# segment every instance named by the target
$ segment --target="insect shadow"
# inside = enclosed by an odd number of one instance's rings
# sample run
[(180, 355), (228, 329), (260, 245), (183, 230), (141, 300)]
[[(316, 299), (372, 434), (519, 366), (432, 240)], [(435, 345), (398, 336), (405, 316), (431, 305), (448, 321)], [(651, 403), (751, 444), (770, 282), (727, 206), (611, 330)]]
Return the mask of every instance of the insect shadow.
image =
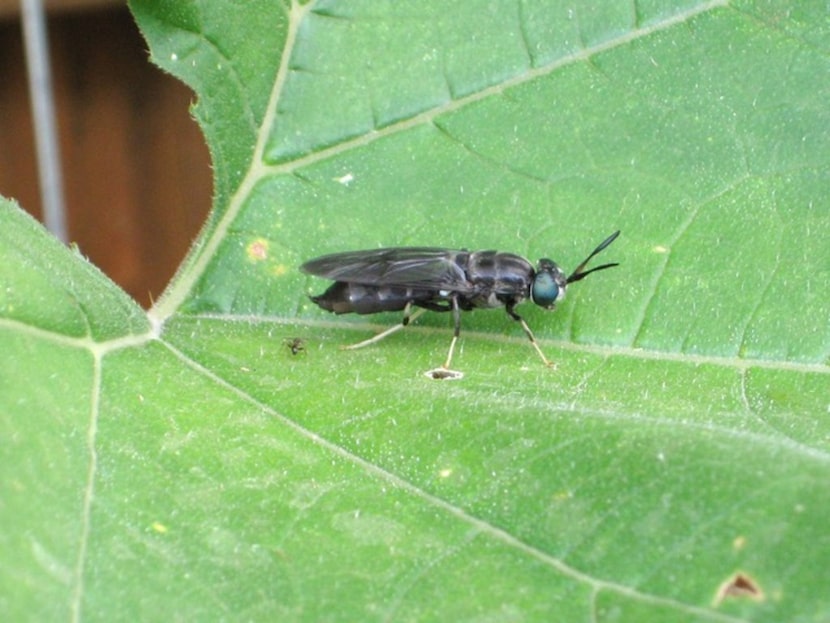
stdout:
[[(587, 263), (619, 237), (620, 231), (616, 231), (601, 243), (567, 276), (555, 262), (546, 258), (540, 259), (534, 267), (527, 259), (515, 254), (488, 250), (474, 252), (434, 247), (409, 247), (387, 248), (330, 254), (307, 261), (300, 267), (303, 272), (335, 281), (326, 291), (310, 299), (320, 307), (336, 314), (354, 313), (365, 314), (403, 310), (402, 322), (368, 339), (346, 347), (354, 350), (372, 344), (399, 330), (426, 310), (453, 313), (454, 330), (447, 357), (443, 365), (425, 374), (434, 379), (457, 379), (464, 375), (450, 368), (456, 344), (460, 334), (461, 312), (481, 308), (504, 308), (507, 314), (519, 324), (545, 365), (552, 366), (552, 362), (545, 356), (527, 323), (514, 309), (517, 305), (528, 299), (544, 309), (551, 310), (564, 299), (568, 285), (580, 281), (591, 273), (613, 267), (619, 263), (608, 263), (586, 270)], [(423, 308), (413, 314), (412, 307)]]

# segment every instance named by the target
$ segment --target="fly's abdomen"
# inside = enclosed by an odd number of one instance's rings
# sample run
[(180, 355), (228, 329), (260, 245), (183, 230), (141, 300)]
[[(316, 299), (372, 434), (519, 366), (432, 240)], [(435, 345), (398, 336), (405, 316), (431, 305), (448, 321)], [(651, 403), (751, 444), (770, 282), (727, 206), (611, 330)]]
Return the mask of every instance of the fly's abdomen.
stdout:
[(350, 313), (365, 314), (403, 310), (408, 303), (416, 303), (425, 295), (423, 291), (405, 287), (367, 285), (355, 283), (334, 282), (323, 294), (310, 297), (312, 301), (325, 310), (338, 314)]

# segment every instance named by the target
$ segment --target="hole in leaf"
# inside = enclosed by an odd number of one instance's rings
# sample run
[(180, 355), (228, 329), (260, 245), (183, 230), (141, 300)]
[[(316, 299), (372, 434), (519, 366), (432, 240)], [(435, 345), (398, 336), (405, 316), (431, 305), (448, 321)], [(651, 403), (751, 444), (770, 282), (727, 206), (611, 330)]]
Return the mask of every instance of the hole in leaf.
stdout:
[(716, 606), (728, 599), (751, 599), (755, 601), (763, 601), (765, 597), (763, 592), (757, 581), (747, 574), (740, 572), (736, 572), (719, 586), (714, 602)]

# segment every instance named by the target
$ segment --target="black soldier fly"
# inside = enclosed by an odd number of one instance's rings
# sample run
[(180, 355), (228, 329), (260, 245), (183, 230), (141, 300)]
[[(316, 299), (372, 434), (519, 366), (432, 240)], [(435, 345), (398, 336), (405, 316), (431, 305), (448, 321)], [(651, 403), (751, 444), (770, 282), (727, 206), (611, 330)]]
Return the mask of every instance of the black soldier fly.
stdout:
[[(358, 348), (371, 344), (404, 327), (423, 311), (453, 312), (454, 332), (446, 361), (442, 367), (427, 373), (432, 379), (460, 378), (461, 374), (450, 370), (454, 349), (460, 333), (460, 312), (481, 308), (503, 307), (511, 318), (519, 323), (545, 365), (552, 365), (542, 351), (527, 323), (514, 309), (517, 305), (527, 299), (550, 311), (563, 299), (568, 285), (581, 280), (591, 273), (619, 265), (611, 262), (584, 271), (589, 261), (613, 242), (621, 232), (617, 231), (606, 239), (567, 277), (557, 264), (548, 258), (540, 259), (535, 269), (527, 259), (514, 254), (491, 251), (471, 251), (424, 247), (385, 248), (332, 254), (309, 260), (300, 267), (303, 272), (336, 281), (323, 293), (309, 298), (319, 306), (336, 314), (352, 313), (363, 314), (404, 310), (401, 323), (375, 336), (346, 348)], [(424, 308), (412, 315), (412, 306)]]

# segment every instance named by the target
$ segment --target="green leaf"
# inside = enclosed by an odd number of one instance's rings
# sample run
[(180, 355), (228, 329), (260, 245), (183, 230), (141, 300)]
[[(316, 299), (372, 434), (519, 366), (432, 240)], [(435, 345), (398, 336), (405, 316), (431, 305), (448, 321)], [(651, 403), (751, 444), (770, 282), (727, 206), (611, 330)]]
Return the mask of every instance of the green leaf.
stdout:
[[(162, 299), (147, 315), (78, 254), (62, 247), (10, 203), (0, 206), (0, 477), (1, 614), (4, 620), (181, 620), (818, 621), (830, 619), (824, 576), (830, 562), (830, 365), (830, 71), (827, 8), (811, 2), (604, 3), (588, 9), (576, 3), (191, 2), (135, 0), (130, 4), (157, 65), (191, 85), (216, 172), (214, 213)], [(454, 363), (465, 377), (442, 383), (422, 374), (444, 361), (452, 333), (448, 315), (427, 314), (411, 327), (363, 350), (339, 349), (400, 321), (399, 315), (331, 317), (306, 299), (327, 285), (298, 271), (301, 262), (324, 253), (384, 246), (420, 245), (504, 249), (532, 259), (552, 257), (569, 271), (616, 228), (623, 233), (601, 258), (622, 265), (577, 283), (552, 315), (529, 304), (519, 308), (557, 369), (544, 368), (517, 324), (500, 311), (466, 313)]]

